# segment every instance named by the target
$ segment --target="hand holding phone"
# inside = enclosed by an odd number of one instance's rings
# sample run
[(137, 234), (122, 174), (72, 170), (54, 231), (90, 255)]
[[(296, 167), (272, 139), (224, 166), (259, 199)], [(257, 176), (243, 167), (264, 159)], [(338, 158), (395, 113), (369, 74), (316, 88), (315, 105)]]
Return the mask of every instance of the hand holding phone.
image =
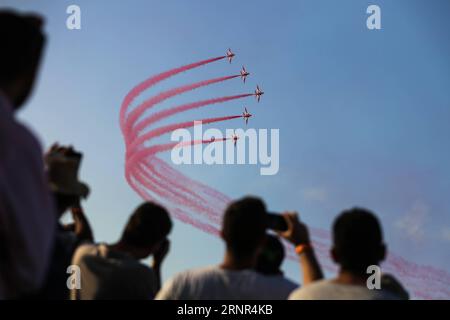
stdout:
[(279, 235), (287, 240), (296, 246), (302, 244), (310, 244), (309, 232), (307, 226), (299, 220), (297, 212), (285, 212), (282, 216), (285, 220), (287, 227), (285, 230), (278, 232)]
[(288, 227), (287, 223), (285, 219), (281, 214), (271, 212), (267, 214), (267, 228), (268, 228), (275, 231), (287, 231)]

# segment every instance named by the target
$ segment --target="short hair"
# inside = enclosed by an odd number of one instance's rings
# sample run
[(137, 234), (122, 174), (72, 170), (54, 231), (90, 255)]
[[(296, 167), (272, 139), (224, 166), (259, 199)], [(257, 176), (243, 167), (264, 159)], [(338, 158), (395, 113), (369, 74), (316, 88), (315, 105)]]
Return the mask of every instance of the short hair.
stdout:
[(121, 241), (138, 248), (146, 248), (152, 246), (165, 239), (172, 229), (172, 221), (166, 209), (157, 204), (149, 202), (145, 202), (138, 207), (137, 207), (130, 217), (122, 234)]
[(380, 249), (384, 246), (381, 226), (375, 214), (366, 209), (358, 208), (352, 208), (341, 213), (336, 219), (333, 226), (333, 233), (334, 249), (338, 257), (339, 263), (342, 269), (358, 273), (365, 273), (368, 266), (378, 264), (382, 258), (380, 255)]
[(41, 21), (37, 17), (29, 15), (21, 15), (9, 10), (0, 10), (0, 41), (1, 45), (0, 54), (0, 88), (15, 80), (26, 72), (33, 71), (36, 67), (39, 60), (44, 42), (44, 38), (40, 27)]
[(265, 236), (267, 214), (265, 204), (261, 199), (253, 197), (245, 197), (230, 204), (227, 208), (224, 215), (222, 229), (222, 234), (228, 250), (238, 258), (244, 258), (252, 256), (261, 244)]
[(265, 243), (258, 257), (255, 269), (259, 272), (268, 275), (275, 275), (280, 273), (280, 268), (283, 261), (285, 257), (285, 251), (284, 247), (282, 243), (276, 235), (267, 234)]

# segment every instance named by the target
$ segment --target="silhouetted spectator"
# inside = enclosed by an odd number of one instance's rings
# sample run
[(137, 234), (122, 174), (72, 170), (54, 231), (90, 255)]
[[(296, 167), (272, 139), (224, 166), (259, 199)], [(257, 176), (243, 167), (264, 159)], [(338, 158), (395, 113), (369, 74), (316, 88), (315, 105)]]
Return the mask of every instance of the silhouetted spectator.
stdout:
[(25, 102), (32, 91), (45, 41), (42, 31), (43, 20), (36, 16), (18, 14), (8, 11), (0, 11), (0, 206), (0, 299), (23, 297), (35, 293), (41, 286), (47, 273), (47, 269), (52, 250), (56, 220), (56, 215), (44, 172), (41, 146), (32, 133), (23, 125), (16, 120), (15, 114)]
[(382, 274), (381, 281), (381, 288), (393, 294), (402, 300), (409, 300), (409, 295), (408, 291), (404, 288), (400, 281), (396, 279), (393, 275), (389, 274)]
[[(224, 215), (221, 234), (226, 246), (225, 256), (221, 265), (185, 271), (177, 275), (166, 283), (158, 294), (156, 299), (169, 300), (187, 299), (191, 300), (218, 299), (286, 299), (289, 294), (284, 286), (280, 286), (277, 279), (260, 274), (254, 270), (255, 264), (260, 251), (263, 247), (266, 236), (267, 214), (265, 204), (258, 198), (247, 197), (234, 202), (228, 206)], [(289, 240), (302, 238), (304, 233), (300, 225), (295, 228), (291, 228), (284, 234), (289, 236)]]
[(263, 247), (258, 255), (256, 263), (255, 270), (263, 274), (268, 275), (282, 275), (283, 273), (281, 269), (281, 266), (285, 256), (285, 251), (283, 245), (279, 239), (275, 235), (267, 234), (265, 242)]
[(50, 149), (45, 156), (45, 160), (50, 188), (53, 194), (56, 205), (59, 220), (67, 210), (71, 209), (72, 216), (74, 223), (69, 225), (64, 225), (59, 221), (56, 234), (52, 259), (50, 265), (48, 275), (43, 288), (39, 293), (38, 298), (43, 299), (70, 299), (69, 290), (67, 286), (68, 275), (67, 270), (71, 263), (72, 258), (76, 248), (84, 241), (93, 242), (92, 230), (80, 204), (80, 198), (87, 198), (89, 192), (89, 188), (85, 183), (78, 181), (78, 173), (82, 158), (82, 154), (76, 151), (71, 147), (60, 146), (55, 143)]
[(275, 236), (267, 233), (264, 245), (257, 258), (255, 269), (258, 272), (278, 281), (278, 286), (285, 288), (286, 292), (289, 293), (296, 289), (299, 285), (285, 277), (281, 268), (282, 263), (285, 257), (285, 250), (283, 245), (281, 241)]
[[(119, 241), (114, 244), (98, 244), (82, 245), (77, 249), (73, 258), (72, 264), (80, 266), (81, 278), (81, 289), (72, 289), (71, 298), (84, 300), (99, 299), (152, 299), (160, 287), (160, 267), (169, 249), (170, 244), (167, 237), (171, 230), (172, 223), (168, 213), (162, 206), (147, 202), (139, 206), (131, 216)], [(145, 258), (153, 254), (153, 264), (151, 268), (138, 261)]]
[(289, 299), (310, 299), (315, 300), (328, 299), (347, 299), (351, 300), (358, 299), (397, 299), (401, 297), (396, 295), (391, 291), (384, 289), (369, 289), (367, 283), (368, 278), (372, 273), (367, 274), (367, 268), (372, 265), (378, 266), (385, 258), (386, 251), (386, 247), (383, 241), (382, 229), (378, 220), (374, 214), (364, 209), (355, 208), (343, 212), (335, 221), (333, 227), (333, 246), (331, 250), (331, 254), (333, 259), (340, 267), (339, 275), (335, 278), (330, 280), (321, 280), (305, 286), (292, 293)]

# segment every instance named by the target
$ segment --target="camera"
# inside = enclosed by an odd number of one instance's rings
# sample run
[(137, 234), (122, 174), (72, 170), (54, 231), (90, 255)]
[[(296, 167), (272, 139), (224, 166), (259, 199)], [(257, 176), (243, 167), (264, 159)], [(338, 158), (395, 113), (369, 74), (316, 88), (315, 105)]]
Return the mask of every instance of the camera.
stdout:
[(289, 228), (285, 219), (281, 214), (272, 212), (268, 212), (266, 220), (267, 220), (266, 224), (267, 228), (268, 228), (275, 231), (285, 231)]

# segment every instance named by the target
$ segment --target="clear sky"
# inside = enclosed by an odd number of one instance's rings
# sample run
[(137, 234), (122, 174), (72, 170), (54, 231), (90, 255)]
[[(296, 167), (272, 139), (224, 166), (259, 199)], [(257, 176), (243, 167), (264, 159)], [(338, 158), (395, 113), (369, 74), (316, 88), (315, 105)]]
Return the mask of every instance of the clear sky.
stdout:
[[(167, 88), (216, 76), (235, 74), (244, 63), (251, 74), (245, 86), (238, 79), (196, 91), (170, 101), (170, 105), (212, 97), (251, 91), (258, 82), (266, 93), (258, 105), (252, 98), (245, 102), (253, 117), (249, 123), (254, 128), (280, 128), (280, 172), (274, 176), (260, 176), (258, 166), (182, 166), (181, 171), (233, 197), (251, 194), (262, 196), (272, 210), (297, 209), (305, 222), (327, 230), (340, 210), (356, 205), (368, 207), (378, 213), (383, 223), (389, 248), (416, 263), (433, 265), (450, 272), (450, 197), (450, 150), (448, 142), (450, 135), (450, 2), (445, 0), (299, 1), (166, 1), (19, 1), (1, 0), (1, 6), (42, 13), (47, 19), (46, 29), (49, 39), (37, 87), (21, 117), (35, 130), (45, 147), (56, 141), (72, 144), (86, 154), (80, 176), (91, 185), (92, 193), (85, 206), (98, 241), (113, 241), (117, 239), (129, 214), (141, 201), (124, 180), (124, 145), (118, 122), (119, 109), (123, 98), (132, 87), (153, 74), (195, 61), (222, 55), (229, 46), (238, 54), (232, 65), (222, 61), (169, 80), (148, 93), (155, 93)], [(172, 234), (172, 248), (164, 269), (164, 279), (183, 269), (220, 262), (223, 252), (221, 241), (190, 226), (177, 222)], [(243, 101), (184, 114), (173, 119), (191, 120), (200, 115), (217, 116), (238, 114), (242, 111)], [(69, 4), (78, 4), (82, 11), (82, 30), (68, 31), (65, 26), (66, 9)], [(366, 9), (370, 3), (380, 5), (382, 13), (382, 31), (369, 31), (366, 27)], [(292, 279), (299, 279), (297, 266), (290, 261), (283, 266)], [(243, 120), (239, 119), (216, 127), (238, 128), (243, 126)]]

